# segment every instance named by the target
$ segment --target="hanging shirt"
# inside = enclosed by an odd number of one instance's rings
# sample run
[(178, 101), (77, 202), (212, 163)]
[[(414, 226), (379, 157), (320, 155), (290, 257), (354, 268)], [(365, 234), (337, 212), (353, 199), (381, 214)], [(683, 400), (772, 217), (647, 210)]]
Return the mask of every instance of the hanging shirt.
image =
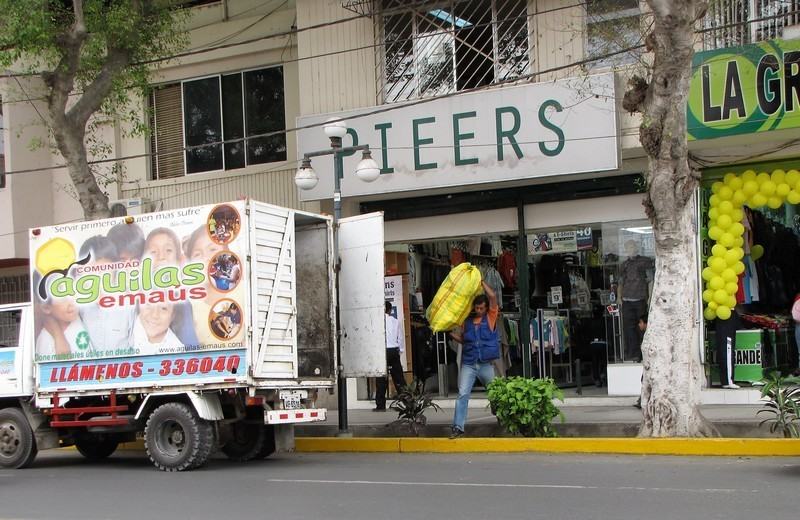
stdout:
[(498, 270), (502, 279), (504, 286), (510, 289), (514, 289), (516, 286), (517, 271), (516, 258), (514, 254), (509, 251), (504, 251), (500, 256), (498, 260)]

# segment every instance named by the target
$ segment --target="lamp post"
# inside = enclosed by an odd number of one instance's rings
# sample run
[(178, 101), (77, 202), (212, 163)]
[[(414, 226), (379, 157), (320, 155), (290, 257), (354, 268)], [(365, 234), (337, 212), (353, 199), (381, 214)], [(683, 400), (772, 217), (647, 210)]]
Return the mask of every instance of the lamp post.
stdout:
[(380, 169), (378, 165), (372, 158), (368, 144), (348, 147), (342, 147), (342, 138), (347, 134), (347, 126), (344, 121), (335, 119), (328, 122), (324, 127), (324, 132), (330, 140), (331, 145), (329, 149), (311, 152), (304, 154), (301, 166), (296, 173), (295, 182), (300, 190), (312, 190), (320, 180), (311, 165), (311, 158), (321, 156), (332, 155), (334, 160), (334, 192), (333, 196), (334, 210), (333, 226), (334, 232), (333, 249), (335, 257), (335, 278), (337, 317), (336, 329), (338, 366), (337, 379), (339, 435), (348, 433), (347, 395), (346, 378), (342, 376), (343, 368), (341, 361), (341, 341), (338, 306), (339, 284), (339, 272), (340, 262), (338, 250), (338, 223), (341, 217), (341, 179), (343, 175), (343, 157), (361, 150), (363, 159), (358, 163), (355, 173), (357, 177), (364, 182), (372, 182), (380, 176)]

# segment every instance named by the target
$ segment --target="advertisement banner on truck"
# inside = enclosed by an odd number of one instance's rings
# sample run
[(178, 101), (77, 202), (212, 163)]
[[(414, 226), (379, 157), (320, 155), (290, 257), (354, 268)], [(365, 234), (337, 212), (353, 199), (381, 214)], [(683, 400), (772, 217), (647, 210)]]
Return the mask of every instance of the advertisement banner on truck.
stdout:
[[(37, 362), (54, 365), (40, 367), (40, 383), (79, 383), (83, 385), (115, 378), (121, 382), (144, 381), (157, 376), (205, 378), (231, 374), (227, 358), (221, 362), (217, 359), (222, 352), (245, 347), (247, 300), (246, 276), (247, 240), (244, 226), (245, 202), (236, 202), (124, 217), (60, 225), (34, 230), (31, 237), (31, 272)], [(190, 362), (198, 367), (191, 374), (186, 371)]]

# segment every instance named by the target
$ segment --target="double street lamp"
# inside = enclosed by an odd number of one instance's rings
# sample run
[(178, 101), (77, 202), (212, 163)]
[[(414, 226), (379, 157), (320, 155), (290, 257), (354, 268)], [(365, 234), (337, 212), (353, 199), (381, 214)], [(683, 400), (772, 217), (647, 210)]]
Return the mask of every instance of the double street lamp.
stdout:
[[(380, 167), (372, 157), (368, 145), (342, 147), (342, 139), (347, 133), (347, 124), (341, 120), (334, 119), (328, 121), (324, 126), (324, 132), (330, 140), (330, 148), (323, 150), (305, 153), (300, 167), (297, 171), (295, 177), (295, 183), (300, 190), (310, 190), (316, 187), (319, 181), (319, 177), (311, 165), (311, 158), (321, 156), (332, 155), (334, 160), (334, 192), (333, 196), (334, 210), (333, 226), (334, 230), (334, 239), (333, 248), (335, 259), (337, 310), (339, 289), (338, 284), (339, 263), (338, 246), (338, 233), (337, 226), (341, 216), (341, 181), (343, 174), (343, 158), (361, 150), (362, 158), (356, 167), (355, 174), (359, 179), (365, 182), (374, 182), (380, 175)], [(345, 435), (348, 431), (347, 398), (346, 378), (342, 374), (341, 338), (337, 312), (336, 334), (338, 349), (337, 356), (339, 364), (337, 382), (339, 433)]]

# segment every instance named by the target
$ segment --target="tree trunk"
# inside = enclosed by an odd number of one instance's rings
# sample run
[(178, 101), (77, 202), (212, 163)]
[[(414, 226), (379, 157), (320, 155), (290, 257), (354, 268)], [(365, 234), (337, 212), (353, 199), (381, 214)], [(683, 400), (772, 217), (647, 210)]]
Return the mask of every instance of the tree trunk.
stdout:
[(699, 410), (702, 375), (697, 338), (699, 323), (696, 252), (697, 223), (694, 218), (693, 196), (698, 185), (699, 175), (688, 165), (688, 147), (686, 135), (686, 108), (691, 76), (695, 21), (705, 13), (705, 4), (696, 0), (648, 0), (654, 16), (654, 31), (647, 39), (648, 48), (654, 52), (652, 78), (649, 83), (634, 84), (634, 88), (647, 89), (637, 107), (643, 111), (640, 140), (648, 158), (646, 209), (654, 228), (656, 251), (656, 272), (649, 312), (648, 327), (642, 346), (644, 369), (642, 396), (643, 420), (639, 435), (649, 437), (690, 437), (715, 435), (716, 431)]
[(88, 164), (87, 151), (84, 143), (85, 131), (83, 127), (76, 128), (66, 122), (60, 125), (53, 125), (54, 135), (58, 149), (66, 161), (68, 170), (77, 192), (80, 203), (86, 220), (91, 220), (109, 217), (108, 198), (100, 188)]

